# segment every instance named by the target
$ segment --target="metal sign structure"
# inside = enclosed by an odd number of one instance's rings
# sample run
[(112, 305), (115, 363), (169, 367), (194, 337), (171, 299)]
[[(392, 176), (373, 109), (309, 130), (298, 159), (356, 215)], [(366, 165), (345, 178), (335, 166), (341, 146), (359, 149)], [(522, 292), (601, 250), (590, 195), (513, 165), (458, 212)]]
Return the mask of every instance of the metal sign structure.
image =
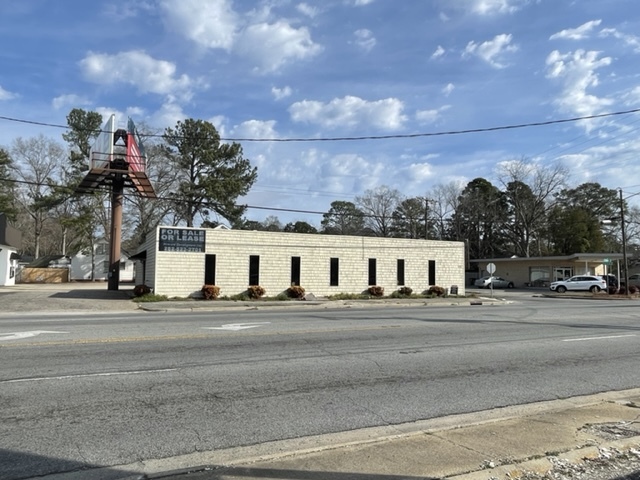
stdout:
[(90, 167), (88, 172), (76, 189), (76, 193), (89, 193), (106, 188), (111, 189), (111, 224), (108, 290), (118, 290), (119, 283), (122, 217), (122, 209), (124, 188), (132, 188), (139, 196), (154, 199), (156, 195), (146, 172), (146, 158), (140, 136), (132, 119), (128, 120), (127, 129), (116, 129), (116, 120), (115, 115), (111, 115), (91, 147), (90, 156)]

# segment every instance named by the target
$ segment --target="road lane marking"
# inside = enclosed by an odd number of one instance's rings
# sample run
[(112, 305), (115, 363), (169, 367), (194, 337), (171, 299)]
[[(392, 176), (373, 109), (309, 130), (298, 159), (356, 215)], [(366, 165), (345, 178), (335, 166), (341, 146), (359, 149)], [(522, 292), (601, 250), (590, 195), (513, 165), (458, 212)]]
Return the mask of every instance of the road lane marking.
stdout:
[(635, 334), (629, 334), (625, 335), (606, 336), (596, 337), (579, 338), (575, 339), (568, 339), (563, 340), (561, 341), (565, 342), (588, 341), (593, 340), (613, 339), (620, 338), (633, 337), (638, 336)]
[(267, 325), (272, 322), (257, 322), (253, 323), (248, 323), (226, 324), (219, 327), (203, 327), (204, 329), (213, 330), (220, 330), (237, 331), (247, 329), (256, 328), (263, 325)]
[(41, 331), (40, 330), (36, 331), (16, 332), (12, 333), (0, 334), (0, 341), (11, 340), (15, 340), (33, 337), (38, 335), (45, 334), (65, 334), (70, 332), (48, 331)]
[(7, 380), (1, 380), (0, 384), (5, 383), (16, 383), (40, 381), (55, 380), (60, 380), (80, 378), (95, 377), (114, 376), (133, 375), (149, 373), (160, 373), (178, 371), (177, 367), (172, 369), (166, 369), (146, 370), (138, 371), (116, 372), (89, 374), (68, 375), (49, 377), (40, 377), (19, 379)]

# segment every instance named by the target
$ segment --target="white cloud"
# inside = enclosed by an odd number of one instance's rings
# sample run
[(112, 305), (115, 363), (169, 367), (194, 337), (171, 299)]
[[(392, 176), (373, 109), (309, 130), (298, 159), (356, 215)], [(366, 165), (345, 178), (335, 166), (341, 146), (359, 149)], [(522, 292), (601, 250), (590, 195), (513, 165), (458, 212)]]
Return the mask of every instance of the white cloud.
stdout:
[(227, 118), (223, 115), (218, 115), (211, 117), (207, 120), (215, 127), (219, 134), (222, 139), (228, 137), (227, 132)]
[(488, 41), (478, 44), (474, 41), (470, 41), (464, 51), (463, 56), (476, 55), (495, 68), (505, 68), (506, 64), (502, 63), (501, 58), (506, 53), (516, 52), (519, 46), (511, 45), (512, 35), (510, 34), (501, 34), (496, 36), (493, 40)]
[(15, 99), (16, 95), (6, 90), (0, 86), (0, 101), (13, 99), (14, 97)]
[(467, 8), (469, 8), (474, 13), (485, 16), (497, 14), (511, 14), (516, 12), (531, 2), (528, 0), (466, 0), (462, 3), (468, 4)]
[(268, 139), (277, 138), (278, 136), (275, 130), (276, 121), (269, 121), (249, 120), (238, 125), (233, 128), (232, 133), (234, 137), (257, 139)]
[[(323, 50), (321, 46), (313, 42), (309, 30), (305, 27), (294, 27), (287, 19), (273, 19), (273, 4), (264, 4), (242, 16), (233, 9), (232, 0), (182, 0), (178, 3), (171, 0), (160, 0), (165, 22), (170, 28), (199, 45), (208, 49), (222, 49), (249, 59), (256, 65), (256, 71), (260, 73), (270, 73), (295, 60), (305, 60), (316, 55)], [(315, 16), (320, 10), (306, 3), (299, 3), (296, 8), (299, 12), (310, 17)]]
[(578, 27), (574, 29), (566, 29), (554, 34), (550, 36), (550, 40), (562, 39), (577, 40), (588, 38), (589, 34), (598, 26), (599, 26), (602, 20), (594, 20), (585, 23)]
[(183, 121), (187, 116), (183, 111), (181, 106), (171, 101), (169, 101), (164, 103), (160, 109), (152, 115), (152, 124), (161, 126), (163, 129), (167, 127), (174, 127), (178, 121)]
[(444, 55), (445, 54), (445, 50), (440, 44), (431, 56), (431, 59), (435, 59), (440, 57)]
[(116, 4), (114, 3), (106, 3), (102, 10), (104, 16), (110, 17), (111, 21), (120, 21), (140, 16), (142, 14), (153, 12), (156, 7), (154, 3), (143, 0), (138, 0), (135, 2), (129, 2)]
[(600, 37), (607, 37), (612, 36), (623, 41), (624, 43), (633, 48), (634, 52), (640, 53), (640, 37), (632, 35), (625, 34), (613, 28), (603, 29), (600, 33)]
[(303, 60), (313, 57), (321, 51), (322, 47), (312, 41), (309, 31), (305, 27), (297, 28), (292, 27), (288, 22), (281, 20), (271, 24), (265, 23), (250, 25), (238, 39), (236, 50), (259, 65), (258, 70), (263, 73), (276, 71), (285, 64), (293, 60)]
[(546, 61), (548, 78), (562, 81), (563, 89), (560, 97), (554, 102), (564, 111), (574, 113), (580, 116), (586, 116), (600, 113), (603, 107), (609, 106), (613, 103), (611, 99), (598, 97), (588, 93), (589, 89), (598, 86), (599, 80), (596, 71), (611, 64), (612, 59), (608, 57), (599, 58), (599, 52), (579, 50), (562, 55), (557, 49), (549, 55)]
[(313, 18), (318, 15), (319, 11), (319, 9), (306, 3), (301, 3), (296, 6), (297, 10), (304, 15), (309, 16), (307, 17)]
[(176, 67), (173, 63), (161, 60), (157, 60), (142, 51), (128, 51), (113, 55), (96, 53), (90, 53), (79, 63), (86, 79), (94, 83), (104, 85), (128, 84), (134, 86), (142, 93), (152, 93), (182, 96), (186, 98), (190, 98), (193, 81), (186, 75), (176, 76)]
[(400, 100), (392, 98), (370, 102), (354, 96), (348, 96), (343, 98), (337, 98), (328, 103), (307, 100), (295, 103), (289, 109), (293, 121), (314, 124), (333, 129), (338, 128), (373, 127), (385, 130), (395, 130), (401, 128), (407, 119), (402, 113), (404, 106)]
[(450, 108), (449, 104), (444, 106), (437, 109), (426, 110), (416, 111), (416, 120), (422, 124), (431, 124), (437, 121), (440, 117), (442, 113)]
[(640, 86), (637, 86), (625, 94), (623, 98), (624, 98), (626, 104), (634, 106), (635, 105), (639, 105), (640, 103)]
[(414, 163), (410, 165), (406, 168), (409, 177), (413, 183), (420, 183), (432, 177), (434, 174), (433, 166), (428, 163)]
[(352, 4), (356, 6), (365, 6), (370, 4), (374, 2), (374, 0), (352, 0)]
[(442, 93), (446, 96), (449, 96), (454, 90), (455, 89), (455, 85), (451, 83), (449, 83), (442, 89)]
[(71, 107), (73, 108), (81, 106), (87, 106), (91, 104), (89, 100), (85, 98), (75, 94), (68, 94), (55, 97), (52, 101), (52, 107), (57, 110), (64, 108)]
[(182, 0), (178, 2), (171, 0), (161, 0), (160, 5), (165, 15), (165, 21), (171, 28), (200, 45), (207, 48), (219, 48), (228, 50), (233, 46), (239, 25), (239, 18), (232, 8), (232, 0)]
[(360, 29), (354, 32), (355, 39), (356, 37), (355, 43), (360, 47), (366, 51), (370, 51), (376, 44), (376, 40), (371, 31), (367, 29)]
[(292, 93), (292, 89), (288, 86), (286, 86), (282, 88), (272, 87), (271, 91), (273, 95), (276, 100), (280, 100), (289, 97)]

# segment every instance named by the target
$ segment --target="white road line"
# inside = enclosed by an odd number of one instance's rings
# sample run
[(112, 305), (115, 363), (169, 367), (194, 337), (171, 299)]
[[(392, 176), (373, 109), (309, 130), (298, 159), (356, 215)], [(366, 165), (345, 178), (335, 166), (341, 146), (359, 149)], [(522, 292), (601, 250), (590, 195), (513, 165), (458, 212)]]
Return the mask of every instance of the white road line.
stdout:
[(634, 334), (629, 334), (627, 335), (606, 336), (598, 337), (579, 338), (575, 339), (569, 339), (561, 340), (564, 342), (588, 341), (591, 340), (613, 339), (619, 338), (634, 337), (638, 335)]
[(248, 323), (226, 324), (219, 327), (201, 327), (204, 329), (219, 330), (238, 331), (246, 329), (256, 328), (263, 325), (268, 325), (272, 322), (256, 322), (252, 323)]
[(16, 332), (12, 333), (4, 333), (0, 334), (0, 341), (10, 340), (14, 340), (28, 338), (36, 336), (43, 334), (65, 334), (69, 332), (47, 331), (39, 330), (37, 331)]
[(172, 369), (145, 370), (141, 371), (115, 372), (106, 373), (86, 374), (70, 375), (51, 377), (41, 377), (20, 379), (8, 380), (4, 380), (0, 381), (0, 384), (5, 383), (11, 383), (32, 382), (36, 381), (59, 380), (90, 377), (113, 376), (132, 375), (150, 373), (159, 373), (175, 371), (178, 369)]

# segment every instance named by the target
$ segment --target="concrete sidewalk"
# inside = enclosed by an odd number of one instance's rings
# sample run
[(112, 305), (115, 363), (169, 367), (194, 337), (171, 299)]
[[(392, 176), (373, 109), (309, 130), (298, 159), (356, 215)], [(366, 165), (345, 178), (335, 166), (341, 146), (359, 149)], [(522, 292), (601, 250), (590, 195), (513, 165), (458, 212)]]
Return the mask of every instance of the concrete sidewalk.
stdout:
[[(288, 480), (397, 480), (440, 479), (469, 480), (518, 479), (530, 472), (542, 475), (563, 462), (577, 464), (621, 451), (640, 456), (640, 389), (503, 408), (483, 412), (439, 418), (415, 423), (296, 439), (254, 446), (186, 455), (169, 459), (152, 460), (119, 467), (123, 471), (141, 473), (127, 479), (208, 480), (253, 480), (266, 478)], [(102, 478), (96, 470), (95, 476), (84, 472), (82, 478)], [(75, 475), (63, 478), (76, 480)]]
[(385, 306), (466, 306), (508, 303), (505, 299), (498, 297), (448, 297), (444, 298), (348, 300), (331, 301), (324, 299), (309, 301), (272, 301), (266, 300), (244, 301), (217, 300), (213, 301), (197, 300), (173, 300), (158, 302), (136, 302), (133, 293), (133, 285), (121, 285), (119, 291), (109, 291), (105, 282), (74, 282), (62, 284), (21, 284), (6, 287), (0, 286), (0, 314), (31, 314), (36, 313), (67, 314), (132, 312), (138, 310), (152, 312), (191, 311), (210, 311), (236, 309), (248, 310), (252, 309), (329, 308), (361, 308)]

